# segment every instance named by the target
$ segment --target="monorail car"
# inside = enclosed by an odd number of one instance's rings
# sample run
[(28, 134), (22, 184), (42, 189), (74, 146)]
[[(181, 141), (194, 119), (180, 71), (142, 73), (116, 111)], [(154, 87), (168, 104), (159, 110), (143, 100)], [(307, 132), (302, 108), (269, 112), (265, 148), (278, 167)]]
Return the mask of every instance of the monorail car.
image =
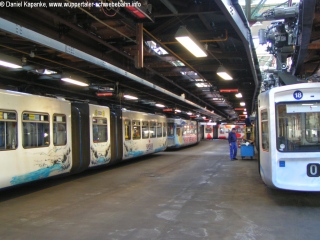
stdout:
[(211, 123), (204, 123), (204, 139), (209, 139), (207, 140), (214, 139), (227, 139), (228, 137), (228, 135), (232, 128), (236, 128), (236, 135), (238, 139), (240, 139), (244, 138), (245, 134), (245, 130), (246, 126), (243, 122), (243, 124), (240, 123), (236, 124), (225, 124), (225, 123), (214, 125)]
[(168, 128), (167, 145), (168, 149), (171, 149), (185, 147), (191, 145), (197, 144), (201, 139), (200, 126), (198, 122), (193, 120), (187, 120), (179, 118), (168, 118), (167, 121)]
[(320, 191), (320, 83), (302, 83), (273, 88), (260, 94), (258, 98), (258, 137), (257, 141), (259, 152), (259, 169), (262, 180), (269, 187), (282, 189), (302, 191)]
[(123, 145), (122, 158), (123, 160), (144, 155), (157, 152), (164, 151), (167, 147), (166, 117), (161, 115), (157, 115), (148, 113), (135, 112), (135, 111), (122, 110), (122, 129), (124, 129), (124, 132), (122, 141)]
[(0, 90), (0, 166), (1, 170), (0, 183), (0, 188), (7, 187), (54, 176), (81, 172), (89, 168), (105, 166), (135, 157), (166, 150), (166, 117), (158, 115), (138, 112), (118, 110), (114, 112), (110, 111), (109, 107), (83, 103), (73, 103), (65, 100), (38, 96), (16, 92)]

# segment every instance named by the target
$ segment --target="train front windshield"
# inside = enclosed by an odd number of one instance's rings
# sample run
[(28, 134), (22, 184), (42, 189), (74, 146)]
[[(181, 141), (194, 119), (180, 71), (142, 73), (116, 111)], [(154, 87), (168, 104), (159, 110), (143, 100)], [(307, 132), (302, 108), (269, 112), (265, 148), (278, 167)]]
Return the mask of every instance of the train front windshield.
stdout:
[(277, 147), (278, 151), (283, 152), (320, 152), (320, 102), (309, 102), (293, 103), (278, 103), (276, 106), (276, 123), (277, 143)]

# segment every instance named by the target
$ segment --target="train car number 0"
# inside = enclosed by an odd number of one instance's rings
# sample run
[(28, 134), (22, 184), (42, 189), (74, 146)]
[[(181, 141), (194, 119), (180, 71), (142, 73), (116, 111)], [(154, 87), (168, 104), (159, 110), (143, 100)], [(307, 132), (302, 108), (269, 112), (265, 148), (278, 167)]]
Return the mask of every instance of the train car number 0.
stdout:
[(320, 164), (316, 163), (309, 163), (307, 166), (307, 175), (310, 177), (319, 177), (320, 175)]

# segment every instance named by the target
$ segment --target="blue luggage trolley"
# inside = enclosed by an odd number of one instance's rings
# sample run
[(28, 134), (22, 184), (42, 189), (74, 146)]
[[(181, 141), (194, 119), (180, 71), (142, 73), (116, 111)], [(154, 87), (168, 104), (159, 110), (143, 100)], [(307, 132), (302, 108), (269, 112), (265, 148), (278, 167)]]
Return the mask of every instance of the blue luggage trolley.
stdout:
[(243, 145), (242, 144), (240, 148), (241, 150), (241, 158), (244, 159), (244, 157), (251, 157), (251, 159), (253, 159), (254, 153), (254, 146), (251, 144), (247, 145), (249, 146)]

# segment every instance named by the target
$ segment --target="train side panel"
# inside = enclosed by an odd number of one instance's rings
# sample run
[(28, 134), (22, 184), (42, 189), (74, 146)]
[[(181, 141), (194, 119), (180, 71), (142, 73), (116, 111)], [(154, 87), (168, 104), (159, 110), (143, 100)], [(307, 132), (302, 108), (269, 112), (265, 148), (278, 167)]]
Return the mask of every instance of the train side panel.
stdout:
[(228, 137), (228, 135), (232, 128), (236, 128), (236, 135), (238, 139), (242, 139), (244, 137), (245, 131), (245, 124), (219, 124), (218, 127), (218, 138), (221, 139), (227, 139)]
[(71, 147), (72, 143), (71, 132), (71, 109), (70, 102), (56, 99), (37, 96), (15, 92), (0, 90), (0, 161), (1, 175), (0, 188), (7, 187), (41, 179), (70, 172), (72, 165), (72, 154)]
[(72, 137), (73, 141), (72, 142), (73, 162), (72, 173), (76, 173), (81, 172), (87, 169), (89, 165), (90, 159), (90, 139), (89, 134), (90, 136), (89, 129), (89, 105), (86, 103), (72, 103)]
[(111, 160), (111, 142), (110, 127), (111, 123), (110, 116), (110, 111), (109, 107), (85, 103), (72, 103), (73, 139), (74, 162), (75, 162), (72, 173), (80, 172), (92, 167), (109, 164)]
[(177, 148), (184, 147), (190, 145), (197, 144), (200, 140), (200, 136), (198, 135), (199, 127), (198, 122), (196, 121), (181, 119), (177, 119), (169, 118), (167, 119), (168, 125), (168, 138), (167, 142), (168, 148)]
[(123, 133), (122, 114), (120, 109), (115, 109), (110, 113), (111, 129), (110, 127), (111, 147), (111, 164), (115, 164), (120, 161), (121, 161), (123, 153)]
[(110, 118), (110, 111), (109, 107), (89, 104), (89, 115), (90, 147), (90, 162), (89, 167), (94, 167), (109, 164), (111, 160), (111, 143), (113, 140), (111, 139), (110, 130), (111, 121)]
[(166, 117), (164, 116), (158, 115), (139, 112), (123, 110), (122, 112), (123, 142), (123, 152), (122, 159), (124, 160), (140, 156), (157, 152), (163, 151), (167, 148), (166, 135)]
[(203, 131), (204, 139), (210, 140), (215, 139), (219, 138), (218, 137), (218, 130), (217, 132), (218, 127), (217, 125), (213, 125), (213, 123), (201, 123), (202, 126), (203, 124)]

